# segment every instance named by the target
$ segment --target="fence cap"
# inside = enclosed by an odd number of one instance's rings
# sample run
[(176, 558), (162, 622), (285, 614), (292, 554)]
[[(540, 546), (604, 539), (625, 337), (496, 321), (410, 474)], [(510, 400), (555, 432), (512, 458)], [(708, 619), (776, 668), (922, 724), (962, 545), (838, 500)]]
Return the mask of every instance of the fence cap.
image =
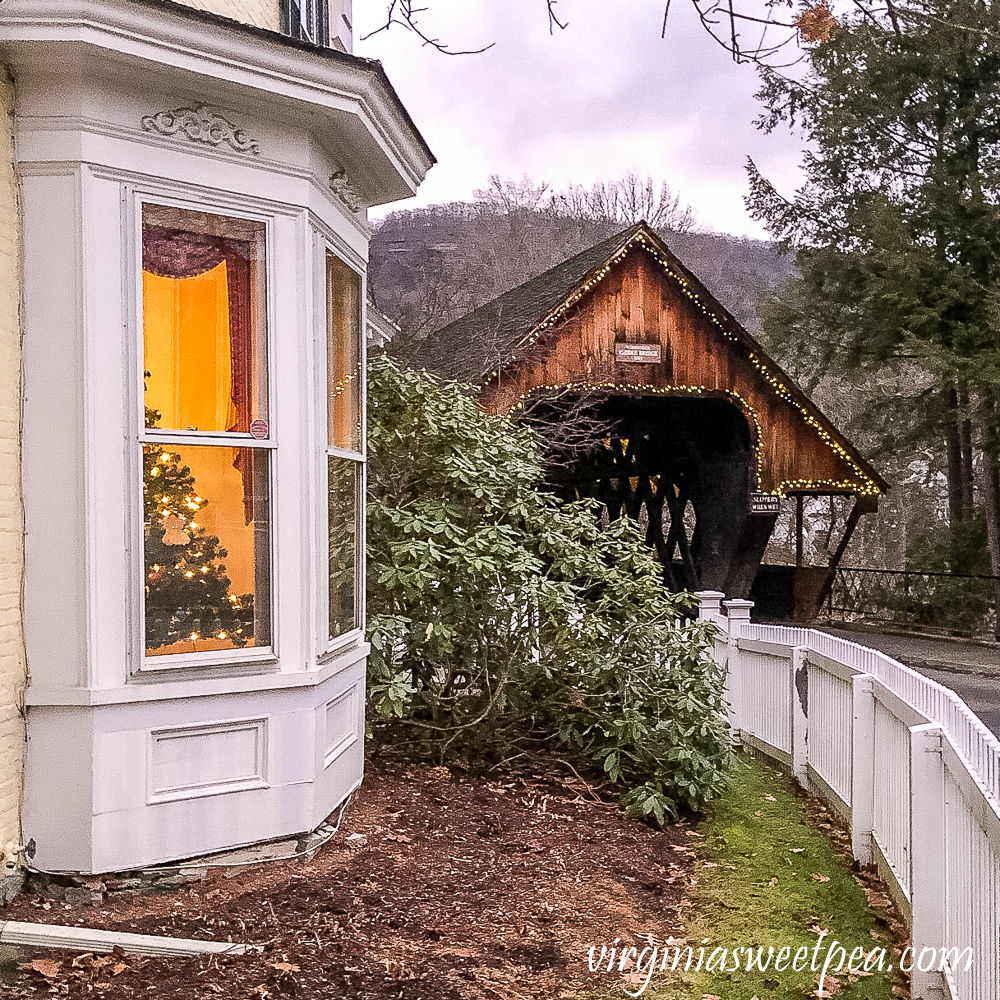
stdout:
[(699, 608), (700, 614), (713, 613), (717, 614), (721, 612), (721, 602), (725, 595), (723, 592), (708, 590), (695, 592), (694, 596), (698, 599)]
[(754, 602), (749, 600), (737, 599), (731, 599), (723, 602), (729, 619), (749, 619), (751, 610), (754, 606)]

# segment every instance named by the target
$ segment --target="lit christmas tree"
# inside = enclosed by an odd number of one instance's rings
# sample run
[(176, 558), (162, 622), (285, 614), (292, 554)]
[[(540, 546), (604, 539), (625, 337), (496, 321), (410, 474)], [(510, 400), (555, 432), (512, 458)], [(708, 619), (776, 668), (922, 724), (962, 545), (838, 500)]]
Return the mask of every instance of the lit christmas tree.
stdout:
[[(168, 448), (146, 443), (143, 447), (143, 476), (145, 559), (145, 638), (147, 650), (175, 643), (201, 640), (223, 640), (241, 648), (254, 638), (253, 594), (237, 596), (230, 593), (231, 582), (224, 563), (227, 553), (215, 535), (210, 535), (195, 519), (208, 502), (196, 492), (194, 477), (178, 453)], [(156, 426), (161, 414), (146, 407), (146, 426)]]

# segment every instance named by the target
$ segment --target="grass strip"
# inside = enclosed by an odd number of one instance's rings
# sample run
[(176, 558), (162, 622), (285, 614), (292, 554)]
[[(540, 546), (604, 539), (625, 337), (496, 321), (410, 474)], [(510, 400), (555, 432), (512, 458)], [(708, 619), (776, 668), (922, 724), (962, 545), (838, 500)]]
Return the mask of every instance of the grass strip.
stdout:
[[(621, 990), (610, 995), (642, 996), (650, 1000), (799, 1000), (803, 997), (836, 997), (842, 1000), (884, 1000), (909, 994), (898, 968), (900, 957), (888, 919), (870, 906), (866, 893), (824, 833), (808, 826), (802, 802), (786, 788), (785, 779), (760, 761), (742, 758), (725, 793), (717, 801), (692, 845), (697, 855), (691, 897), (693, 917), (688, 923), (685, 942), (657, 942), (658, 953), (639, 952), (635, 965), (625, 962)], [(818, 983), (825, 967), (822, 995)]]

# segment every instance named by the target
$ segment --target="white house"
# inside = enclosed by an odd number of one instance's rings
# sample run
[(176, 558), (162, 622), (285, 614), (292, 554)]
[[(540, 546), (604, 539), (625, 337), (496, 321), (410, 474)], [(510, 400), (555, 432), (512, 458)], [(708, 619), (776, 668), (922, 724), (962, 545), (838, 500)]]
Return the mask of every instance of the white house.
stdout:
[(2, 0), (0, 21), (0, 364), (0, 842), (34, 840), (40, 869), (99, 873), (182, 858), (315, 828), (361, 780), (366, 646), (363, 639), (365, 274), (368, 238), (366, 208), (412, 195), (434, 159), (377, 63), (352, 56), (349, 0)]

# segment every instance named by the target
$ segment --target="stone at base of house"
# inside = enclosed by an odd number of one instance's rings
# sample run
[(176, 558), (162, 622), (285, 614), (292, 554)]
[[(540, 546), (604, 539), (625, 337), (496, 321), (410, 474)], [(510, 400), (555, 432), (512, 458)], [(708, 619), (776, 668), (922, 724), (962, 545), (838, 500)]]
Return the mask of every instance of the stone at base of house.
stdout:
[(150, 868), (100, 875), (60, 875), (20, 869), (18, 883), (8, 895), (4, 893), (5, 884), (15, 876), (0, 876), (0, 902), (4, 905), (20, 892), (52, 902), (72, 904), (100, 905), (106, 898), (141, 893), (162, 892), (205, 881), (211, 872), (221, 870), (225, 878), (231, 878), (253, 867), (290, 860), (307, 861), (336, 834), (337, 826), (325, 820), (314, 830), (296, 837), (265, 842), (234, 850), (186, 860), (179, 864), (161, 868)]

